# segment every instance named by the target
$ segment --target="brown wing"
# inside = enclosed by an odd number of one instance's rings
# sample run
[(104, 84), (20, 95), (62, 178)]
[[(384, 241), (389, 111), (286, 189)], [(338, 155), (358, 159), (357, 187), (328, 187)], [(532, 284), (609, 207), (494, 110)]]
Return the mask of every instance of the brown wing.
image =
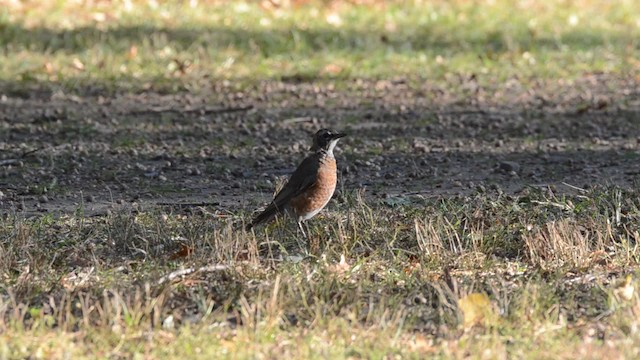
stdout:
[(263, 212), (256, 216), (252, 222), (247, 227), (248, 229), (256, 225), (267, 221), (274, 217), (275, 215), (284, 211), (287, 204), (290, 200), (305, 191), (316, 182), (319, 169), (320, 162), (318, 158), (319, 154), (313, 154), (303, 160), (291, 176), (289, 180)]

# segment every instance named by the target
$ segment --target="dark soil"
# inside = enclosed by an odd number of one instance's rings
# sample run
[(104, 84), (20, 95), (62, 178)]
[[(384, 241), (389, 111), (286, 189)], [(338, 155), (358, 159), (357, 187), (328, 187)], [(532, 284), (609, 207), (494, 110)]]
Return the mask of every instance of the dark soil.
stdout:
[(399, 79), (384, 81), (263, 82), (254, 86), (240, 87), (228, 82), (215, 84), (197, 94), (187, 93), (167, 94), (151, 91), (139, 94), (98, 95), (95, 91), (73, 91), (75, 95), (38, 88), (18, 94), (0, 89), (0, 208), (3, 213), (67, 213), (81, 210), (90, 215), (102, 214), (122, 205), (148, 209), (157, 205), (179, 207), (206, 207), (209, 211), (232, 212), (252, 209), (268, 201), (280, 177), (288, 175), (306, 154), (311, 134), (323, 126), (348, 131), (351, 135), (339, 144), (337, 153), (341, 175), (339, 190), (345, 192), (365, 188), (369, 197), (388, 197), (419, 195), (430, 197), (451, 196), (479, 191), (516, 193), (528, 186), (542, 187), (553, 186), (556, 192), (569, 192), (599, 184), (613, 184), (630, 188), (640, 172), (640, 81), (596, 74), (577, 81), (550, 81), (523, 84), (515, 78), (489, 89), (478, 84), (473, 76), (452, 78), (449, 86), (432, 86), (427, 80)]

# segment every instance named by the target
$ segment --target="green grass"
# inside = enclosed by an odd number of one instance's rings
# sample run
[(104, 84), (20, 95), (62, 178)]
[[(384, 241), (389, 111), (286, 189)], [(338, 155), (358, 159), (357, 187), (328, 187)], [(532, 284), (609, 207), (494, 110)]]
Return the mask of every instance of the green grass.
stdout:
[(197, 90), (214, 80), (229, 79), (251, 82), (267, 79), (287, 79), (305, 81), (321, 79), (384, 78), (405, 76), (435, 83), (445, 82), (452, 74), (475, 75), (482, 85), (499, 84), (510, 78), (527, 79), (569, 79), (600, 72), (622, 75), (637, 73), (640, 64), (637, 60), (640, 50), (640, 5), (632, 1), (588, 1), (536, 3), (498, 0), (492, 2), (468, 1), (437, 1), (425, 3), (395, 2), (373, 6), (358, 6), (341, 3), (333, 7), (314, 4), (266, 10), (257, 3), (202, 2), (193, 7), (187, 2), (132, 2), (132, 6), (115, 5), (87, 6), (64, 2), (46, 2), (40, 7), (7, 7), (0, 11), (0, 80), (9, 84), (42, 83), (61, 84), (68, 88), (144, 89), (150, 87), (172, 91), (182, 89)]

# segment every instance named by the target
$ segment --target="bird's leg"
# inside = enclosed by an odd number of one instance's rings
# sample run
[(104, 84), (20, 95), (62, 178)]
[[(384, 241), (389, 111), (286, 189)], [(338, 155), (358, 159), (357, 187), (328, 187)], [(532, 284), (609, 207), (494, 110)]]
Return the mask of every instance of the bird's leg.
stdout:
[(302, 221), (298, 221), (297, 223), (299, 228), (301, 231), (305, 239), (308, 240), (308, 238), (307, 234), (304, 229), (304, 227), (302, 223)]
[(302, 221), (298, 221), (297, 224), (304, 237), (304, 239), (302, 242), (298, 241), (298, 244), (303, 253), (306, 257), (311, 256), (309, 252), (309, 245), (310, 243), (308, 233), (308, 227), (305, 232), (305, 229), (306, 225)]

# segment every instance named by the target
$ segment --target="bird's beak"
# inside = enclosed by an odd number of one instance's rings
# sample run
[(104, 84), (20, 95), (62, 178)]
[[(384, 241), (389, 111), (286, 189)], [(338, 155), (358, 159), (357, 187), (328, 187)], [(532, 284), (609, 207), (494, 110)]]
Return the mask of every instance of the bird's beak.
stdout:
[(337, 133), (332, 136), (334, 137), (332, 138), (337, 139), (347, 136), (347, 134), (345, 133)]

